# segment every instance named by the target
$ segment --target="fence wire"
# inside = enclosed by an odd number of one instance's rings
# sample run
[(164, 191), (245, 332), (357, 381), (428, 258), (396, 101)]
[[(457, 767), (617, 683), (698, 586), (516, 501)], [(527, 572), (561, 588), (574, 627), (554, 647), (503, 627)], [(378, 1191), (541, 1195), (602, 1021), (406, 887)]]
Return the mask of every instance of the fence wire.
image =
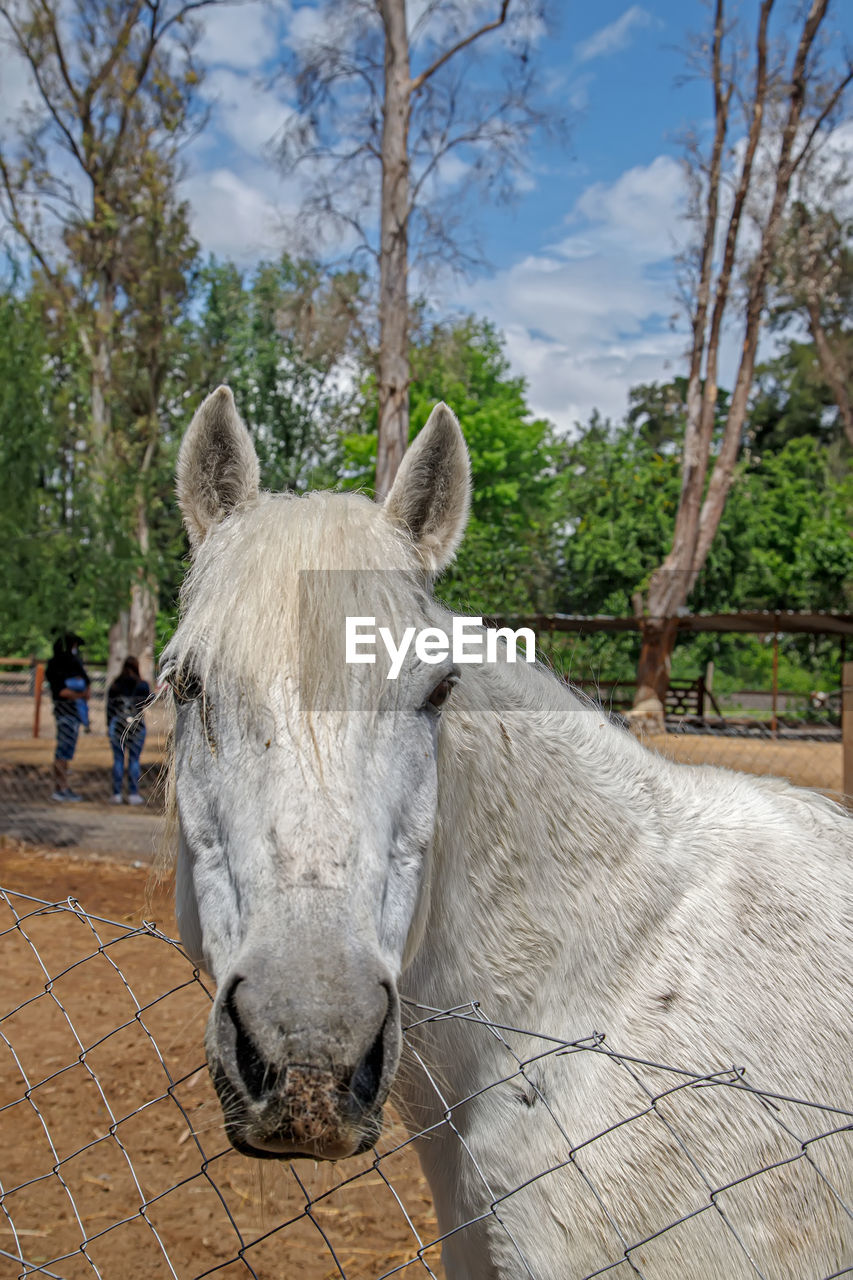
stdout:
[[(750, 1188), (799, 1167), (834, 1217), (849, 1228), (851, 1262), (833, 1275), (853, 1274), (853, 1212), (832, 1177), (841, 1143), (853, 1157), (853, 1111), (760, 1089), (737, 1068), (700, 1073), (617, 1051), (599, 1031), (579, 1040), (562, 1040), (493, 1021), (478, 1002), (440, 1010), (404, 1001), (407, 1069), (419, 1068), (438, 1102), (429, 1125), (413, 1135), (394, 1119), (373, 1153), (336, 1165), (249, 1161), (233, 1152), (224, 1137), (219, 1107), (201, 1060), (203, 1030), (213, 993), (176, 943), (151, 922), (135, 925), (90, 914), (73, 898), (54, 903), (0, 889), (0, 968), (5, 977), (0, 1012), (0, 1276), (118, 1279), (122, 1277), (298, 1277), (361, 1280), (422, 1275), (442, 1280), (440, 1236), (411, 1143), (450, 1134), (465, 1152), (466, 1177), (479, 1183), (482, 1211), (447, 1234), (476, 1231), (486, 1222), (505, 1236), (520, 1275), (545, 1280), (517, 1238), (527, 1190), (544, 1179), (576, 1177), (601, 1226), (597, 1260), (576, 1275), (578, 1280), (608, 1275), (651, 1275), (656, 1245), (685, 1252), (696, 1221), (712, 1218), (728, 1238), (740, 1274), (774, 1279), (762, 1256), (760, 1226), (749, 1220)], [(682, 1187), (669, 1189), (653, 1230), (639, 1231), (603, 1174), (599, 1154), (620, 1135), (649, 1124), (683, 1170)], [(506, 1090), (548, 1118), (551, 1159), (508, 1185), (496, 1185), (476, 1153), (465, 1118), (471, 1105), (506, 1106)], [(679, 1098), (701, 1109), (721, 1105), (754, 1109), (775, 1137), (772, 1157), (756, 1166), (731, 1157), (722, 1173), (694, 1143)], [(541, 1085), (544, 1066), (587, 1069), (592, 1061), (620, 1104), (606, 1128), (580, 1135), (571, 1132)], [(478, 1038), (506, 1065), (484, 1089), (453, 1098), (422, 1047), (438, 1023)]]

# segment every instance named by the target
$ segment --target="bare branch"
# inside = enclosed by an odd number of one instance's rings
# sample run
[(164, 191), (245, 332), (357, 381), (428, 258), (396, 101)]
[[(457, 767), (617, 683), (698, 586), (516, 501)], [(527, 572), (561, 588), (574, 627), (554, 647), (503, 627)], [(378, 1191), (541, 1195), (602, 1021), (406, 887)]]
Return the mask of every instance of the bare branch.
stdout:
[(411, 93), (416, 94), (427, 80), (460, 51), (474, 42), (485, 34), (501, 27), (505, 23), (511, 0), (502, 0), (501, 10), (499, 16), (491, 22), (484, 25), (459, 41), (444, 53), (429, 67), (411, 81)]
[(845, 77), (838, 85), (823, 109), (815, 119), (798, 154), (792, 159), (791, 168), (792, 173), (798, 169), (811, 150), (815, 137), (838, 105), (846, 89), (853, 81), (853, 64), (851, 64)]
[(84, 106), (87, 117), (93, 101), (109, 77), (126, 49), (132, 29), (137, 21), (143, 5), (143, 0), (133, 0), (128, 8), (119, 33), (113, 40), (109, 54), (85, 88), (83, 96)]
[(14, 35), (17, 49), (30, 66), (42, 102), (59, 130), (65, 139), (71, 153), (86, 172), (86, 165), (76, 140), (63, 119), (43, 80), (41, 66), (24, 36), (17, 27), (10, 13), (7, 5), (3, 4), (0, 8), (0, 16), (5, 18)]
[(62, 79), (75, 105), (79, 107), (79, 96), (69, 70), (58, 31), (55, 14), (45, 0), (41, 0), (41, 9), (44, 17), (48, 24), (50, 31), (55, 54)]
[(52, 267), (35, 239), (30, 233), (18, 207), (15, 187), (2, 153), (0, 153), (0, 180), (10, 207), (12, 227), (25, 243), (52, 285), (67, 295), (60, 275)]

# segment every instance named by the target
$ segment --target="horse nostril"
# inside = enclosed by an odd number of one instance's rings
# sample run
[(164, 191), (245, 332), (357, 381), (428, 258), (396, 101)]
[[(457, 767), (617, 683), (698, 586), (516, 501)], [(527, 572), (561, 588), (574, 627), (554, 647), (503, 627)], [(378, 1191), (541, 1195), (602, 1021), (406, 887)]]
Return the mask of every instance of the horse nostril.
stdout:
[(375, 1101), (380, 1087), (384, 1062), (384, 1043), (388, 1012), (373, 1043), (353, 1074), (350, 1084), (350, 1094), (362, 1110), (368, 1110)]
[(224, 1000), (224, 1008), (230, 1018), (235, 1030), (235, 1055), (237, 1070), (249, 1094), (258, 1100), (274, 1082), (277, 1073), (269, 1068), (262, 1060), (253, 1042), (243, 1025), (237, 1005), (236, 992), (243, 978), (238, 976), (232, 980)]

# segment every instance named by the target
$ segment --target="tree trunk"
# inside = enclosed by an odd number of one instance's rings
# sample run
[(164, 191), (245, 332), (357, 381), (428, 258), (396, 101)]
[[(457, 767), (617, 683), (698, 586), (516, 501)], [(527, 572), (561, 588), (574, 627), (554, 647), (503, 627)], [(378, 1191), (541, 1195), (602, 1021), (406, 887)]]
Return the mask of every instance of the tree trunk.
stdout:
[(380, 9), (385, 33), (385, 89), (381, 155), (382, 167), (380, 251), (380, 336), (378, 394), (379, 409), (376, 476), (376, 496), (379, 501), (388, 494), (409, 442), (409, 329), (407, 280), (408, 264), (409, 171), (408, 138), (412, 88), (404, 0), (381, 0)]
[[(142, 678), (152, 685), (155, 673), (154, 657), (158, 600), (156, 587), (143, 564), (132, 581), (129, 608), (121, 611), (109, 634), (109, 654), (107, 676), (108, 683), (117, 675), (125, 658), (129, 655), (135, 656), (139, 663)], [(136, 536), (141, 555), (146, 558), (149, 550), (149, 529), (144, 497), (140, 492), (137, 496)]]
[(103, 480), (106, 468), (105, 452), (111, 424), (112, 334), (114, 315), (114, 286), (104, 272), (99, 280), (97, 309), (95, 314), (94, 337), (91, 359), (91, 409), (92, 443), (98, 477)]
[[(719, 194), (721, 140), (725, 135), (730, 91), (723, 91), (720, 46), (723, 28), (723, 4), (718, 0), (715, 15), (713, 76), (717, 128), (709, 173), (700, 282), (695, 313), (681, 492), (671, 551), (650, 579), (634, 706), (655, 697), (662, 703), (669, 680), (670, 660), (676, 637), (678, 612), (686, 603), (707, 557), (733, 482), (751, 390), (768, 273), (776, 245), (782, 213), (794, 173), (806, 153), (808, 142), (795, 157), (794, 148), (803, 111), (808, 55), (826, 11), (828, 0), (812, 0), (796, 52), (788, 89), (788, 108), (773, 176), (773, 197), (761, 231), (760, 245), (749, 276), (742, 351), (723, 437), (706, 489), (705, 484), (712, 441), (716, 398), (717, 352), (722, 323), (728, 299), (739, 229), (752, 182), (753, 163), (760, 142), (767, 87), (767, 25), (774, 0), (762, 0), (756, 43), (756, 70), (748, 138), (728, 223), (723, 259), (714, 290), (714, 306), (709, 335), (705, 333), (709, 294), (707, 272), (713, 245)], [(706, 363), (706, 376), (700, 402), (697, 394), (703, 351)]]
[(637, 670), (637, 686), (635, 706), (655, 698), (664, 706), (669, 685), (671, 666), (671, 657), (677, 634), (677, 619), (643, 619), (641, 649)]

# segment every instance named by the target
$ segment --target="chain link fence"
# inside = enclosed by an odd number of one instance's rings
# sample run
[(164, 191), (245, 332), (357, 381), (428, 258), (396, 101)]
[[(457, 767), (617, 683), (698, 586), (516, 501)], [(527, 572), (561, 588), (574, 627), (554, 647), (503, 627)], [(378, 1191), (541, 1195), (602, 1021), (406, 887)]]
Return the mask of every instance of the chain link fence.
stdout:
[[(76, 1280), (80, 1277), (228, 1277), (383, 1278), (398, 1275), (442, 1277), (439, 1234), (411, 1153), (412, 1137), (395, 1120), (372, 1154), (336, 1165), (316, 1167), (309, 1161), (259, 1166), (229, 1149), (199, 1050), (212, 993), (176, 943), (149, 921), (136, 927), (87, 913), (75, 899), (52, 903), (3, 889), (0, 893), (0, 964), (6, 977), (0, 1017), (0, 1275)], [(439, 1127), (450, 1131), (468, 1155), (466, 1176), (482, 1183), (483, 1214), (457, 1230), (475, 1229), (487, 1216), (510, 1241), (518, 1261), (512, 1274), (554, 1280), (533, 1268), (513, 1233), (511, 1204), (539, 1179), (576, 1178), (601, 1227), (597, 1261), (583, 1275), (654, 1275), (656, 1257), (689, 1256), (696, 1223), (710, 1217), (730, 1241), (733, 1276), (774, 1276), (763, 1259), (762, 1228), (752, 1215), (756, 1181), (774, 1185), (798, 1169), (807, 1204), (847, 1224), (851, 1264), (833, 1275), (853, 1272), (853, 1214), (834, 1178), (840, 1143), (853, 1144), (853, 1112), (762, 1090), (737, 1068), (703, 1073), (644, 1060), (612, 1046), (600, 1031), (580, 1040), (558, 1040), (494, 1023), (477, 1002), (447, 1011), (405, 1006), (407, 1055), (424, 1073), (439, 1100), (440, 1120), (418, 1136), (429, 1140)], [(431, 1022), (462, 1022), (502, 1048), (505, 1071), (475, 1100), (501, 1107), (508, 1086), (545, 1108), (552, 1126), (551, 1158), (534, 1176), (508, 1188), (493, 1188), (466, 1138), (468, 1097), (448, 1097), (438, 1074), (420, 1057), (418, 1031)], [(681, 1186), (666, 1187), (654, 1230), (632, 1231), (631, 1214), (599, 1172), (617, 1152), (620, 1133), (649, 1124), (681, 1175)], [(615, 1096), (631, 1101), (604, 1131), (579, 1138), (570, 1134), (536, 1083), (546, 1059), (571, 1072), (592, 1056)], [(722, 1169), (690, 1139), (698, 1114), (722, 1106), (766, 1128), (768, 1161), (756, 1168), (731, 1151)]]

